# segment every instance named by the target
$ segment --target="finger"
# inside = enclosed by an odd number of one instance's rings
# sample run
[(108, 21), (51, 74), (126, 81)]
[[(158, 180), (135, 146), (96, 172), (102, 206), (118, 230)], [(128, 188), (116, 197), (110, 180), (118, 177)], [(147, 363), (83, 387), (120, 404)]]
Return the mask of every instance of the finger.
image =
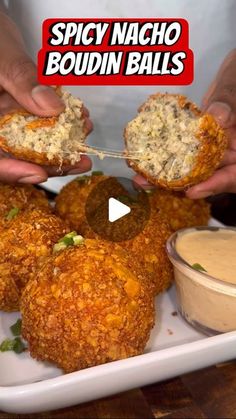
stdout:
[(155, 186), (149, 183), (147, 179), (146, 179), (140, 175), (135, 175), (133, 178), (133, 182), (145, 189), (150, 189), (155, 188)]
[(83, 104), (82, 115), (85, 117), (89, 117), (89, 111)]
[(3, 115), (9, 112), (14, 109), (18, 109), (21, 107), (18, 102), (14, 101), (16, 100), (6, 92), (4, 92), (0, 94), (0, 114)]
[(187, 196), (192, 199), (196, 199), (205, 198), (209, 196), (221, 193), (229, 192), (230, 193), (236, 193), (236, 164), (232, 165), (226, 166), (218, 170), (207, 180), (189, 189), (186, 193)]
[(21, 55), (17, 54), (14, 58), (10, 56), (4, 57), (1, 58), (0, 67), (0, 82), (4, 89), (25, 109), (34, 114), (41, 116), (50, 116), (57, 115), (64, 110), (64, 102), (60, 99), (52, 88), (48, 86), (37, 85), (36, 76), (36, 68), (32, 61), (25, 55), (22, 52)]
[(13, 159), (4, 158), (0, 160), (0, 181), (6, 183), (24, 183), (35, 184), (43, 182), (47, 180), (48, 176), (45, 170), (41, 167), (27, 162), (15, 160)]
[(80, 174), (88, 171), (91, 170), (92, 164), (92, 163), (88, 156), (82, 155), (81, 160), (74, 165), (72, 166), (63, 166), (62, 168), (54, 167), (44, 166), (44, 168), (49, 176), (51, 177), (58, 176), (63, 176), (73, 174)]
[(221, 126), (226, 128), (232, 126), (236, 123), (236, 80), (235, 76), (236, 70), (236, 50), (233, 50), (226, 58), (220, 68), (216, 78), (211, 85), (203, 100), (204, 105), (203, 110), (213, 115), (217, 119)]
[(236, 151), (230, 149), (226, 151), (224, 157), (219, 166), (219, 167), (223, 167), (227, 165), (229, 165), (236, 164)]
[(93, 129), (93, 124), (91, 120), (87, 118), (85, 120), (85, 125), (87, 134), (89, 134)]

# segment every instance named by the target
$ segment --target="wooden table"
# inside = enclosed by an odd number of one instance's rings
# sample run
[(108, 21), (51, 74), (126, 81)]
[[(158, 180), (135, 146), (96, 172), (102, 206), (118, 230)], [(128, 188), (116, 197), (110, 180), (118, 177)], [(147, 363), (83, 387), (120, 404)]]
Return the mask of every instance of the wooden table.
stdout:
[(0, 419), (28, 419), (32, 418), (47, 419), (64, 419), (79, 418), (98, 419), (109, 418), (116, 419), (143, 418), (147, 419), (152, 418), (186, 418), (190, 419), (203, 418), (236, 418), (236, 361), (234, 362), (220, 365), (212, 367), (157, 384), (134, 390), (107, 398), (77, 406), (56, 411), (27, 415), (14, 415), (0, 412)]

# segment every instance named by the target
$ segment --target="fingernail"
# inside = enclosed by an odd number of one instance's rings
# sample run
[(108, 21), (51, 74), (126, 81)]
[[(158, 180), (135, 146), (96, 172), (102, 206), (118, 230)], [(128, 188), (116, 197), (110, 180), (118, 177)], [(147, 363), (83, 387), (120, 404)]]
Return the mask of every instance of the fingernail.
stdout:
[(85, 170), (81, 168), (75, 168), (77, 169), (68, 170), (70, 171), (66, 172), (68, 175), (79, 174), (86, 172), (88, 170)]
[(36, 85), (32, 90), (31, 94), (34, 101), (38, 106), (45, 109), (50, 108), (64, 108), (64, 103), (51, 87), (42, 85)]
[(22, 178), (18, 179), (18, 183), (28, 183), (32, 184), (44, 182), (46, 179), (44, 177), (36, 175), (29, 175), (27, 176), (26, 176)]
[(230, 107), (228, 104), (221, 102), (214, 102), (208, 107), (206, 112), (214, 116), (219, 123), (221, 124), (225, 124), (229, 122), (230, 120), (231, 114), (232, 112)]

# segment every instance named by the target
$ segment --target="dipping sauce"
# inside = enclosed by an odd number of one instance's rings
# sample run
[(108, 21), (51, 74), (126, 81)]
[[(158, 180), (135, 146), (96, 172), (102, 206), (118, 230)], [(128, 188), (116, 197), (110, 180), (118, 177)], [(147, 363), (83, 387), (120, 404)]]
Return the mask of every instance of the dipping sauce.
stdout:
[(190, 228), (179, 231), (172, 235), (167, 243), (167, 251), (174, 268), (175, 279), (179, 309), (184, 318), (192, 325), (208, 335), (224, 332), (236, 330), (236, 229), (232, 228), (221, 228), (217, 229), (210, 227), (202, 227), (200, 228)]
[(179, 236), (176, 242), (176, 249), (179, 255), (188, 263), (192, 266), (198, 266), (198, 269), (204, 268), (207, 274), (221, 280), (232, 284), (236, 284), (236, 233), (232, 230), (226, 230), (220, 229), (216, 231), (195, 231), (188, 234), (184, 234)]

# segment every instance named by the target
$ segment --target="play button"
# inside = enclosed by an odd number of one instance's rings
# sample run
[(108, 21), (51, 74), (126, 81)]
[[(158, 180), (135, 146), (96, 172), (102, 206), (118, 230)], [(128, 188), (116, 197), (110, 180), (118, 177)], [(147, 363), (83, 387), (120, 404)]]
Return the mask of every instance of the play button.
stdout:
[(81, 234), (91, 238), (99, 236), (100, 238), (117, 242), (125, 240), (130, 240), (141, 232), (145, 226), (149, 218), (150, 212), (149, 200), (146, 192), (142, 190), (130, 179), (113, 177), (107, 177), (107, 179), (99, 182), (94, 187), (87, 198), (85, 212), (87, 221), (81, 227)]
[(114, 222), (121, 218), (130, 213), (131, 210), (130, 207), (129, 207), (118, 200), (114, 198), (109, 198), (108, 205), (108, 220), (113, 223)]

